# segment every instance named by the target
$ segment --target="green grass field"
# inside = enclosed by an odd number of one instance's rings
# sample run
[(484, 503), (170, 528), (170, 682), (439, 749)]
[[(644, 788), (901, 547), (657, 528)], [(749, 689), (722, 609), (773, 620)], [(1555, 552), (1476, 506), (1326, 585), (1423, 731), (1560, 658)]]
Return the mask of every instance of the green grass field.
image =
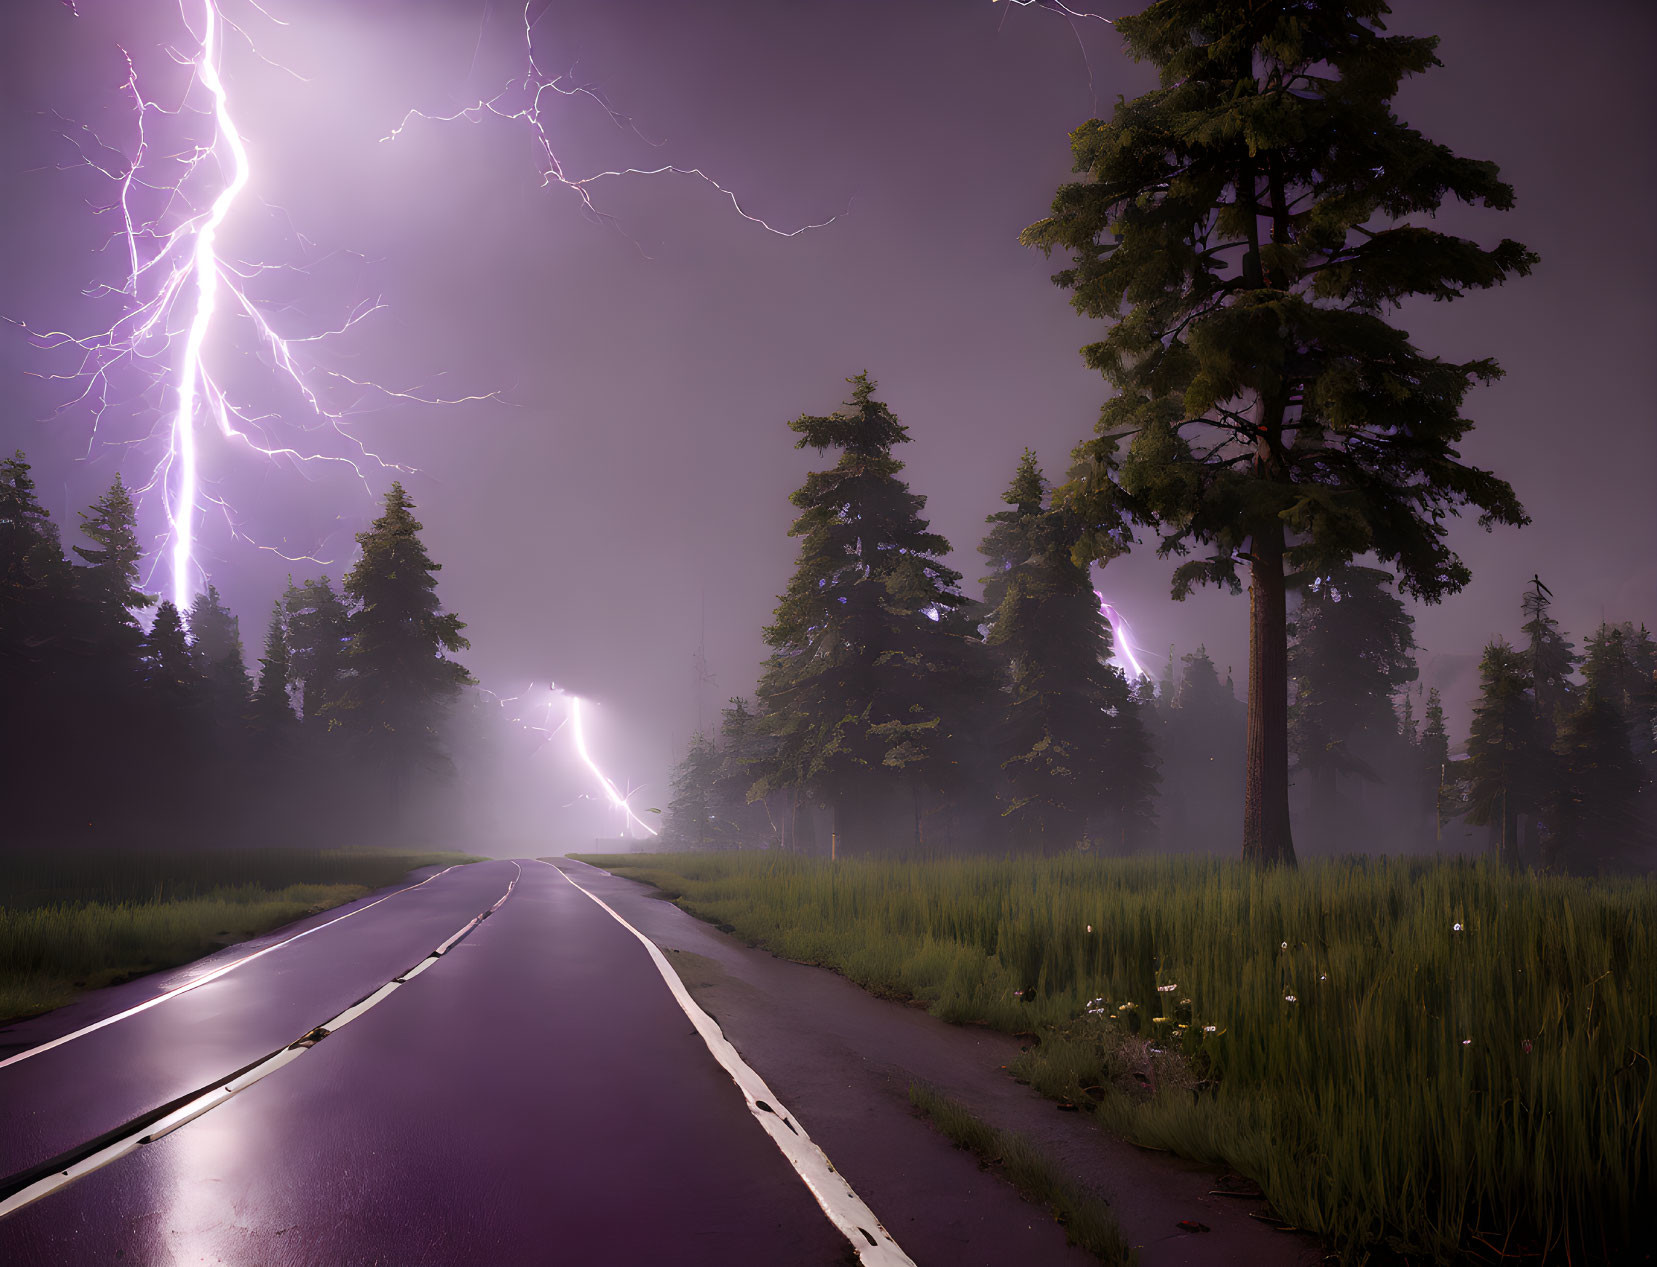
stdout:
[(66, 852), (0, 855), (0, 1020), (30, 1015), (65, 1004), (79, 992), (186, 962), (400, 880), (413, 868), (476, 861), (471, 855), (370, 850), (304, 850), (260, 849), (167, 853)]
[(787, 957), (832, 967), (875, 992), (925, 1000), (938, 1017), (1032, 1035), (1033, 1047), (1016, 1071), (1045, 1093), (1086, 1105), (1129, 1139), (1236, 1170), (1260, 1183), (1280, 1218), (1319, 1236), (1347, 1260), (1628, 1262), (1657, 1236), (1657, 1081), (1657, 883), (1507, 875), (1480, 863), (1353, 860), (1264, 873), (1226, 862), (1186, 858), (826, 862), (783, 855), (687, 854), (587, 858), (611, 871), (658, 884), (693, 913)]

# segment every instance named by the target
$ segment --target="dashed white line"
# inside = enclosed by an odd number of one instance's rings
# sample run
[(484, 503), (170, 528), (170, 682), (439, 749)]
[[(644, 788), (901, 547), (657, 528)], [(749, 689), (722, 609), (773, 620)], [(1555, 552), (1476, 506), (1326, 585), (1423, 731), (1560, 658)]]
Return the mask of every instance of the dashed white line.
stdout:
[(275, 951), (372, 908), (389, 899), (428, 884), (457, 867), (451, 866), (415, 884), (394, 891), (366, 904), (229, 963), (220, 966), (171, 990), (77, 1030), (0, 1060), (1, 1070), (150, 1009), (219, 978), (234, 970)]
[(83, 1156), (64, 1155), (65, 1163), (28, 1182), (29, 1171), (10, 1185), (15, 1189), (0, 1202), (0, 1220), (149, 1143), (154, 1142), (233, 1097), (303, 1055), (310, 1048), (377, 1005), (451, 949), (458, 940), (509, 899), (522, 872), (520, 864), (514, 863), (517, 872), (502, 896), (485, 914), (473, 918), (459, 933), (449, 938), (412, 968), (286, 1046), (222, 1081), (201, 1090), (158, 1118), (151, 1114), (137, 1120), (132, 1129)]

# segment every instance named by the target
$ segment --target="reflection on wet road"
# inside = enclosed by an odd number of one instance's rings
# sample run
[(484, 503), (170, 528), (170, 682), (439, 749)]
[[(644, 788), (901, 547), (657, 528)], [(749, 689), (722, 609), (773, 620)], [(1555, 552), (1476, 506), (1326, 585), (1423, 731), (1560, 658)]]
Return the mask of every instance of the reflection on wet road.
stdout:
[(849, 1247), (748, 1111), (742, 1094), (693, 1030), (638, 940), (548, 866), (525, 867), (512, 898), (418, 976), (407, 970), (503, 893), (515, 863), (470, 865), (141, 1014), (0, 1072), (0, 1169), (9, 1173), (34, 1164), (281, 1047), (386, 981), (407, 973), (408, 984), (285, 1067), (180, 1128), (0, 1221), (0, 1261), (183, 1263), (845, 1263)]

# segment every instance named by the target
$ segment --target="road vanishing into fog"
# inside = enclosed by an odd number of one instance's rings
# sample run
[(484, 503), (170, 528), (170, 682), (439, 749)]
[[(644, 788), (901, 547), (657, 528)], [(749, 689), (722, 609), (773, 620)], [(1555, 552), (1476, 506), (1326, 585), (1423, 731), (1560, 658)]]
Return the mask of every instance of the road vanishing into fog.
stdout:
[[(0, 1262), (19, 1264), (183, 1263), (332, 1264), (846, 1264), (853, 1250), (695, 1029), (640, 939), (551, 865), (492, 861), (459, 867), (345, 919), (339, 909), (308, 922), (318, 930), (162, 1003), (20, 1060), (17, 1055), (294, 933), (242, 945), (181, 972), (98, 993), (96, 1015), (76, 1007), (1, 1031), (0, 1174), (46, 1186), (45, 1195), (0, 1218)], [(285, 1051), (290, 1062), (175, 1129), (64, 1185), (60, 1174), (90, 1149), (165, 1126), (144, 1119), (174, 1101), (222, 1086), (238, 1070)], [(409, 979), (308, 1048), (291, 1044), (406, 973)], [(431, 953), (497, 902), (499, 906), (436, 959)], [(887, 1238), (867, 1261), (903, 1262)]]

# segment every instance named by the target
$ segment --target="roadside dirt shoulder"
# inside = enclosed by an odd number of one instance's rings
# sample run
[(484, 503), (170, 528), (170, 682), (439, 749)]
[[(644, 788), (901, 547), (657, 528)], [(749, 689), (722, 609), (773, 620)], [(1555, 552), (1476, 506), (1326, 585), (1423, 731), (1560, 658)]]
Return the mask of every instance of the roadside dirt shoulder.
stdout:
[[(1309, 1238), (1278, 1232), (1252, 1217), (1261, 1204), (1214, 1194), (1214, 1172), (1165, 1154), (1138, 1149), (1013, 1081), (1003, 1069), (1019, 1051), (1017, 1040), (989, 1030), (949, 1025), (914, 1007), (876, 998), (829, 970), (778, 959), (691, 917), (646, 886), (563, 858), (554, 860), (663, 949), (697, 1000), (823, 1148), (919, 1265), (1090, 1263), (1092, 1257), (1064, 1244), (1062, 1230), (964, 1152), (955, 1149), (909, 1107), (908, 1087), (916, 1078), (932, 1084), (993, 1126), (1027, 1136), (1081, 1183), (1108, 1201), (1144, 1267), (1288, 1267), (1321, 1262), (1321, 1252)], [(1182, 1231), (1180, 1221), (1205, 1225), (1208, 1232)], [(1043, 1223), (1051, 1235), (1030, 1240)]]

